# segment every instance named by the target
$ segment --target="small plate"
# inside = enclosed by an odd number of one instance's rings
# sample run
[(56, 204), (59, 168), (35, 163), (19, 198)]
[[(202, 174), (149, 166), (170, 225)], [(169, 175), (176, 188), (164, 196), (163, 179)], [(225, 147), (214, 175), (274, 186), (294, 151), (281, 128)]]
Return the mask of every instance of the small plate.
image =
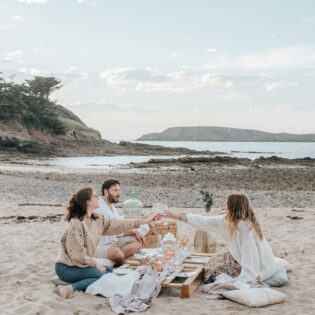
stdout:
[(175, 274), (177, 275), (175, 276), (180, 277), (186, 277), (184, 278), (189, 277), (193, 275), (197, 273), (194, 271), (182, 271)]
[(201, 263), (206, 263), (210, 260), (209, 259), (208, 257), (193, 257), (192, 258), (188, 258), (184, 261), (190, 262)]
[(113, 272), (114, 273), (118, 275), (125, 275), (131, 272), (132, 271), (131, 269), (117, 268), (118, 269), (114, 269)]

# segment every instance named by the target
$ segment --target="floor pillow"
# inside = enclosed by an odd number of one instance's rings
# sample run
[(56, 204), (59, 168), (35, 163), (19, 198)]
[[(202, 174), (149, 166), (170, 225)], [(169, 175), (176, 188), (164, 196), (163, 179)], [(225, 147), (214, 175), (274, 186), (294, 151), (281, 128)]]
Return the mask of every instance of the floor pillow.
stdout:
[(51, 282), (57, 286), (60, 285), (68, 285), (72, 283), (70, 283), (62, 280), (57, 276), (56, 276), (50, 280)]
[(264, 288), (255, 288), (236, 290), (228, 291), (221, 294), (228, 299), (250, 307), (261, 307), (282, 302), (287, 296), (282, 293), (272, 289), (262, 287)]

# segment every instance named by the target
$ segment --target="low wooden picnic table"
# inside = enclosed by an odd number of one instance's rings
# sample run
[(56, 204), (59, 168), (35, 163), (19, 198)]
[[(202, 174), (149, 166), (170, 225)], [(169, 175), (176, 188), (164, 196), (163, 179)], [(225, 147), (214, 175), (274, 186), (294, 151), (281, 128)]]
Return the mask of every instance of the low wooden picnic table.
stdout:
[[(199, 286), (202, 280), (202, 273), (207, 260), (201, 258), (209, 258), (215, 254), (207, 253), (196, 253), (188, 257), (187, 257), (181, 265), (181, 271), (193, 272), (190, 276), (186, 277), (177, 277), (177, 272), (171, 272), (161, 284), (162, 287), (171, 288), (175, 288), (180, 289), (180, 298), (190, 298)], [(134, 257), (130, 257), (120, 268), (124, 268), (136, 270), (139, 266), (143, 265), (143, 259), (139, 259)]]

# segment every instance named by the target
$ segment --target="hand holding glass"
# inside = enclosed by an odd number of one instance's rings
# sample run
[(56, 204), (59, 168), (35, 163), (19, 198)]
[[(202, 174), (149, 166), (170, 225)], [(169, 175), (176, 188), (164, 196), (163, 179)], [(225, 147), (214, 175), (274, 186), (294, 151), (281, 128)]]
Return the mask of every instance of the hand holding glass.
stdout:
[(169, 209), (167, 208), (169, 207), (165, 204), (161, 203), (158, 203), (153, 205), (153, 209), (154, 213), (158, 214), (161, 217), (165, 216), (164, 215), (165, 210)]

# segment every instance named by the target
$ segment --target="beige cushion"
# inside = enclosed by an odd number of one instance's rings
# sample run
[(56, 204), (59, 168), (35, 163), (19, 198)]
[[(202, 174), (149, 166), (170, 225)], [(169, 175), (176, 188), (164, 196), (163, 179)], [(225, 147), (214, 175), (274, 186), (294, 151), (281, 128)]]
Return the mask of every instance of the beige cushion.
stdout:
[(281, 258), (275, 257), (275, 261), (276, 267), (277, 269), (283, 266), (285, 266), (287, 272), (291, 272), (293, 270), (293, 266), (287, 261), (286, 260)]
[(51, 282), (57, 286), (59, 285), (63, 285), (65, 286), (70, 284), (72, 283), (68, 282), (62, 280), (57, 276), (56, 276), (50, 280)]
[(284, 294), (278, 291), (263, 287), (264, 288), (256, 288), (236, 290), (229, 291), (222, 293), (224, 297), (231, 300), (250, 307), (262, 307), (267, 305), (279, 303), (283, 301), (287, 296)]

